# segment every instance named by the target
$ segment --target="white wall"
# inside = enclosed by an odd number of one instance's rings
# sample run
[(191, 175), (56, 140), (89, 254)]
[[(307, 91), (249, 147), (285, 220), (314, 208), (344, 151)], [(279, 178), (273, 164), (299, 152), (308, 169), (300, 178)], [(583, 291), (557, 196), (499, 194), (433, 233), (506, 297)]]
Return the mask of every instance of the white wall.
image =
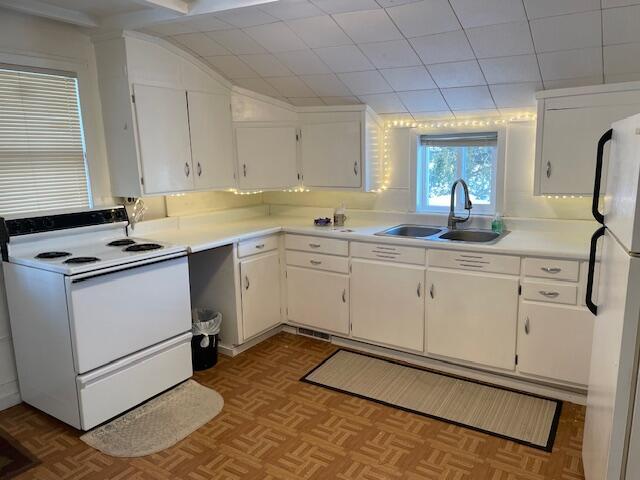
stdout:
[[(0, 63), (32, 66), (77, 72), (87, 153), (87, 160), (95, 206), (112, 204), (114, 200), (111, 197), (100, 102), (97, 87), (97, 78), (93, 46), (88, 36), (76, 28), (64, 24), (0, 9)], [(0, 274), (0, 410), (19, 401), (17, 381), (11, 345), (10, 330), (3, 280)]]

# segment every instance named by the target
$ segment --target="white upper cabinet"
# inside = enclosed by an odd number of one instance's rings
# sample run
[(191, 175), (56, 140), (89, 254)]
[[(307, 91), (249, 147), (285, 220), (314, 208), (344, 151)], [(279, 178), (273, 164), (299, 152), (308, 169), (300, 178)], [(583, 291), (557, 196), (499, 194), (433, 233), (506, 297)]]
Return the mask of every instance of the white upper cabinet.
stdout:
[(597, 143), (600, 138), (610, 127), (611, 123), (636, 113), (640, 110), (640, 81), (621, 84), (616, 84), (547, 91), (538, 93), (538, 107), (535, 178), (534, 191), (535, 195), (592, 195), (594, 186)]
[(195, 187), (199, 190), (206, 189), (227, 188), (234, 185), (233, 138), (230, 103), (229, 95), (189, 91), (187, 95), (188, 103), (189, 126), (191, 143), (191, 152), (194, 174)]
[(276, 189), (294, 186), (298, 184), (297, 153), (297, 130), (295, 126), (284, 126), (256, 125), (248, 126), (243, 125), (235, 127), (238, 171), (238, 187), (243, 190), (268, 189)]
[(186, 94), (182, 90), (142, 85), (134, 85), (135, 107), (144, 192), (150, 194), (193, 189), (193, 181), (188, 122)]

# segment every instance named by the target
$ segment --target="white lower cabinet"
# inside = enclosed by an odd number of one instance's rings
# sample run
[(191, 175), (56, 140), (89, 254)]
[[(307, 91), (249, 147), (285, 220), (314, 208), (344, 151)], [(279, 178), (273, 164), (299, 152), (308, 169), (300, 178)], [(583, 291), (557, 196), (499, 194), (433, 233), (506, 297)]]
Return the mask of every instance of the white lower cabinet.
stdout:
[(351, 279), (351, 312), (352, 336), (363, 340), (399, 348), (422, 352), (424, 345), (424, 284), (425, 268), (421, 266), (409, 265), (386, 262), (353, 259)]
[(287, 318), (295, 323), (319, 329), (346, 335), (349, 333), (349, 277), (346, 275), (303, 268), (287, 266)]
[(243, 326), (243, 338), (246, 340), (281, 323), (279, 251), (274, 251), (262, 255), (254, 256), (240, 262), (242, 318)]
[(520, 306), (518, 333), (518, 369), (522, 373), (583, 385), (588, 383), (593, 330), (593, 315), (587, 310), (583, 308), (555, 306), (523, 301)]
[(427, 346), (426, 351), (430, 354), (437, 355), (503, 369), (515, 370), (516, 331), (518, 304), (518, 278), (498, 275), (472, 273), (453, 270), (429, 269), (427, 276)]

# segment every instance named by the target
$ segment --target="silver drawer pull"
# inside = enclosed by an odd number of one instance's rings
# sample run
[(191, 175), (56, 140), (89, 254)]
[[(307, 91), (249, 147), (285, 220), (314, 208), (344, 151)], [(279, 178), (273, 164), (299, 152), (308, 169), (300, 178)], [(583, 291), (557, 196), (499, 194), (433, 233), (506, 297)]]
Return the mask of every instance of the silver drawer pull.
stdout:
[(548, 298), (555, 298), (559, 296), (559, 292), (555, 291), (548, 291), (540, 290), (539, 293), (540, 294)]
[(321, 246), (320, 244), (314, 243), (309, 243), (309, 247), (314, 248), (320, 248)]
[(547, 273), (554, 274), (560, 273), (562, 270), (561, 268), (557, 267), (541, 267), (541, 270)]
[(391, 247), (385, 246), (377, 245), (373, 248), (381, 249), (379, 250), (384, 250), (395, 251), (396, 249), (395, 247)]
[(483, 259), (484, 257), (482, 256), (474, 255), (460, 254), (459, 256), (463, 258), (472, 259)]
[(465, 267), (480, 268), (484, 268), (484, 266), (480, 264), (475, 264), (463, 263), (459, 263), (459, 265)]
[(528, 335), (530, 332), (530, 321), (529, 317), (526, 317), (524, 324), (525, 335), (526, 334)]
[(257, 249), (263, 249), (265, 246), (265, 244), (258, 244), (254, 247)]
[(313, 265), (321, 265), (322, 263), (322, 261), (314, 260), (310, 260), (310, 263)]
[(391, 259), (395, 259), (398, 257), (391, 255), (387, 255), (379, 254), (380, 253), (376, 254), (376, 257), (381, 258)]

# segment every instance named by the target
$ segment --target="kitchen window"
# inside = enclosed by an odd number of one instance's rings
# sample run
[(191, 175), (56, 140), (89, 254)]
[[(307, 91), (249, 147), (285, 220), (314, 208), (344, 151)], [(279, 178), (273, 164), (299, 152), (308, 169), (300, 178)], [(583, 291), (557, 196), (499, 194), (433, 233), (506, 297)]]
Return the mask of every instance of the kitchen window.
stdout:
[[(455, 133), (432, 135), (421, 135), (419, 139), (416, 166), (416, 212), (449, 212), (451, 188), (456, 179), (463, 178), (468, 185), (470, 197), (473, 205), (472, 213), (493, 214), (497, 209), (498, 194), (497, 189), (500, 170), (498, 132), (480, 132), (476, 133)], [(462, 187), (457, 190), (456, 206), (462, 205)]]
[(55, 209), (87, 208), (91, 206), (82, 124), (80, 112), (77, 79), (74, 74), (0, 65), (0, 216)]

